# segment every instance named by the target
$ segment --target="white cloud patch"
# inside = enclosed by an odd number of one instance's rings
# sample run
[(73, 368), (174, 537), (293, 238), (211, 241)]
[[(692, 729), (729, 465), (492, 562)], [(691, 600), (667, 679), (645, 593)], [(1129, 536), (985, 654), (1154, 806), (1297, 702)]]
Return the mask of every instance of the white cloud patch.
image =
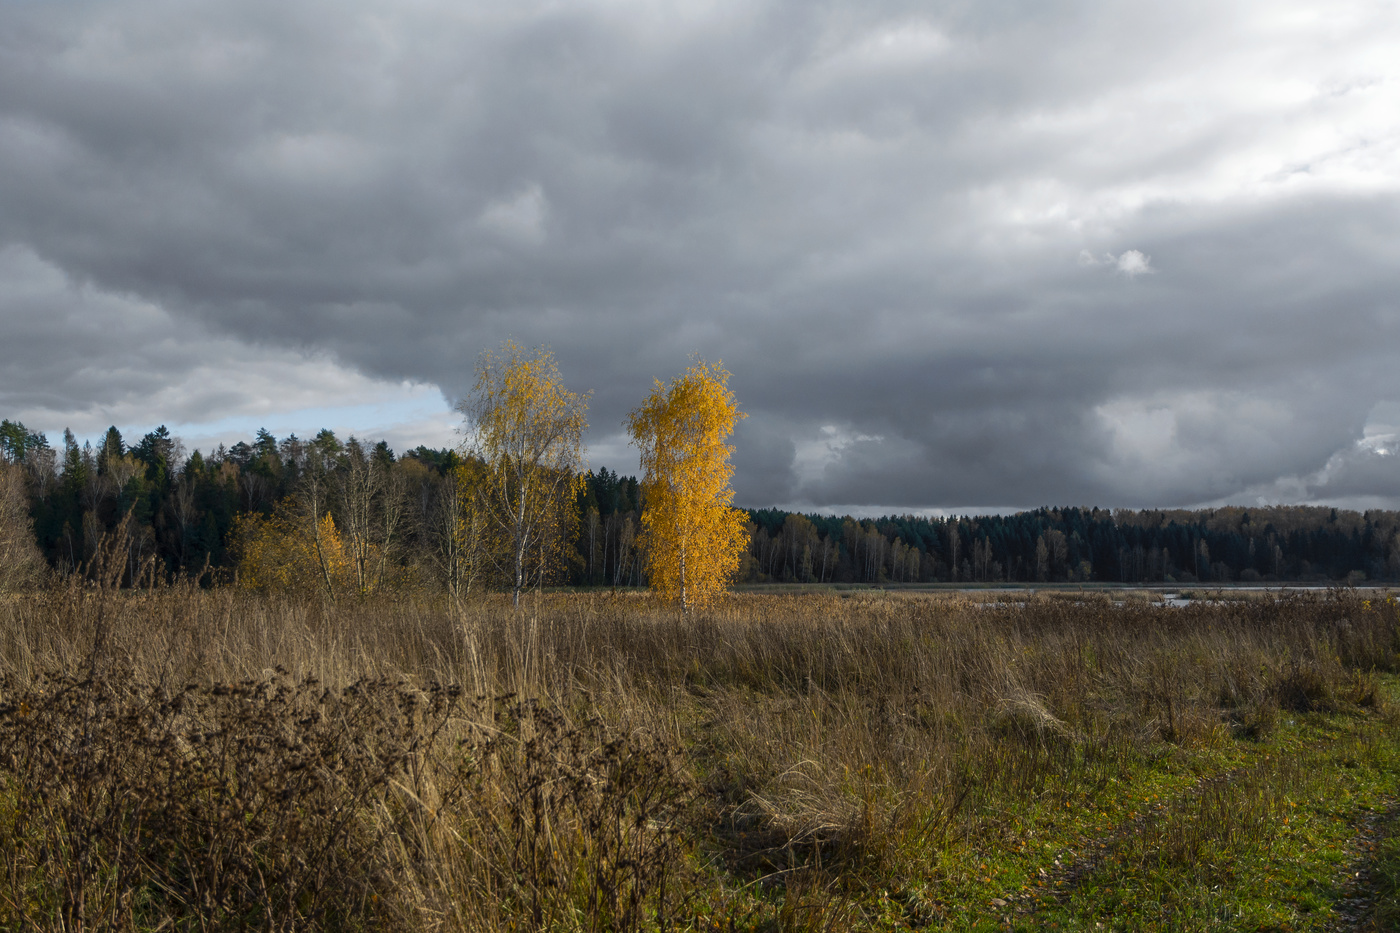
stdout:
[(1131, 278), (1140, 275), (1154, 273), (1158, 271), (1151, 266), (1150, 258), (1138, 250), (1127, 250), (1118, 256), (1114, 263), (1119, 272)]
[(480, 222), (485, 228), (510, 240), (537, 245), (545, 239), (549, 205), (543, 190), (537, 183), (511, 197), (491, 204), (480, 214)]
[(828, 467), (839, 462), (844, 451), (856, 444), (867, 445), (878, 445), (884, 440), (882, 436), (863, 434), (838, 425), (827, 424), (820, 426), (816, 433), (796, 440), (793, 468), (799, 483), (817, 482)]
[(1129, 249), (1116, 256), (1111, 253), (1096, 254), (1086, 249), (1079, 251), (1078, 260), (1079, 265), (1085, 267), (1094, 267), (1105, 266), (1131, 278), (1145, 274), (1152, 274), (1158, 271), (1152, 266), (1150, 257), (1137, 249)]

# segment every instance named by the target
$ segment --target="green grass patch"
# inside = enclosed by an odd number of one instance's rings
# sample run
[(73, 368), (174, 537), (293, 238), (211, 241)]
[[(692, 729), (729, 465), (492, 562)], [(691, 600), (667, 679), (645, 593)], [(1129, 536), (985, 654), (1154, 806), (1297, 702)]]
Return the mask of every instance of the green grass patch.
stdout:
[[(916, 834), (888, 839), (878, 867), (810, 872), (797, 894), (770, 882), (741, 889), (730, 913), (750, 919), (734, 929), (821, 929), (834, 911), (848, 927), (875, 930), (1330, 930), (1364, 915), (1365, 929), (1393, 929), (1400, 918), (1400, 839), (1387, 819), (1377, 828), (1387, 834), (1369, 854), (1359, 843), (1358, 829), (1369, 813), (1392, 817), (1400, 780), (1400, 742), (1392, 713), (1374, 709), (1287, 715), (1266, 742), (1233, 737), (1209, 746), (1159, 748), (1107, 757), (1082, 748), (1048, 769), (1031, 760), (986, 759), (972, 805), (936, 839)], [(1358, 871), (1371, 879), (1370, 901), (1347, 913)], [(787, 905), (825, 886), (824, 909)], [(1033, 788), (1007, 778), (1017, 766), (1039, 777)], [(1398, 682), (1391, 676), (1383, 686), (1394, 697)], [(810, 922), (790, 923), (800, 913)]]

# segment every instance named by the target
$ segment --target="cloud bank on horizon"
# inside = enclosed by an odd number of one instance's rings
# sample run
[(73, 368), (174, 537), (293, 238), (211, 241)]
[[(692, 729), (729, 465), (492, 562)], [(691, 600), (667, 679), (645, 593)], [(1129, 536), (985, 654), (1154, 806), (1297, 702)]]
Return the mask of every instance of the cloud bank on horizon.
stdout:
[(621, 421), (653, 383), (683, 370), (692, 352), (725, 362), (747, 418), (736, 435), (737, 495), (742, 504), (897, 511), (1072, 504), (1170, 506), (1223, 502), (1319, 502), (1400, 507), (1400, 8), (1367, 2), (965, 3), (642, 2), (638, 0), (370, 3), (353, 0), (72, 0), (0, 5), (0, 413), (50, 431), (170, 423), (194, 438), (313, 419), (409, 445), (452, 443), (450, 401), (469, 390), (476, 354), (507, 339), (551, 346), (571, 387), (592, 391), (592, 463), (628, 467)]

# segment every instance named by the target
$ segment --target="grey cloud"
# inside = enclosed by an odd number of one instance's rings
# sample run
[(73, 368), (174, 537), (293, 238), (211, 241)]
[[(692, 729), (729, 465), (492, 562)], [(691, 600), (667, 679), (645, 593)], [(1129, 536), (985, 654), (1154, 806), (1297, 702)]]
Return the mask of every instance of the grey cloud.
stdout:
[[(72, 298), (68, 316), (31, 314), (19, 274), (0, 274), (0, 324), (35, 362), (5, 372), (0, 397), (15, 405), (23, 386), (44, 385), (50, 410), (90, 408), (103, 393), (151, 396), (222, 355), (323, 354), (374, 379), (430, 381), (451, 401), (467, 390), (477, 352), (506, 338), (552, 345), (571, 384), (593, 392), (594, 435), (612, 451), (624, 413), (696, 353), (724, 360), (749, 419), (735, 436), (738, 496), (748, 504), (953, 506), (971, 503), (1163, 505), (1208, 501), (1316, 472), (1356, 441), (1375, 402), (1400, 398), (1396, 376), (1400, 183), (1349, 136), (1312, 158), (1294, 191), (1268, 153), (1298, 145), (1289, 121), (1347, 122), (1248, 96), (1285, 50), (1298, 80), (1359, 81), (1395, 24), (1355, 22), (1339, 40), (1346, 55), (1254, 27), (1266, 5), (952, 4), (534, 4), (126, 2), (9, 5), (0, 18), (0, 239), (102, 299), (150, 308), (183, 350), (153, 355), (147, 337), (83, 342), (82, 329), (106, 318)], [(79, 359), (101, 360), (90, 383), (64, 375)], [(1393, 123), (1366, 128), (1381, 149), (1396, 144)]]
[(1400, 468), (1397, 468), (1396, 456), (1400, 449), (1393, 441), (1389, 445), (1361, 443), (1340, 451), (1330, 459), (1323, 469), (1308, 479), (1307, 488), (1308, 497), (1315, 501), (1347, 500), (1370, 497), (1388, 500), (1400, 500)]
[(737, 481), (735, 485), (736, 503), (743, 506), (766, 507), (781, 503), (791, 498), (795, 480), (794, 469), (795, 448), (790, 425), (784, 424), (781, 418), (763, 412), (751, 416), (738, 423), (733, 440), (735, 451), (733, 459)]
[[(846, 428), (881, 437), (846, 449), (796, 498), (814, 503), (875, 501), (912, 506), (925, 502), (932, 487), (953, 502), (1083, 502), (1118, 505), (1186, 505), (1228, 495), (1274, 476), (1311, 473), (1359, 435), (1375, 399), (1396, 397), (1400, 384), (1393, 372), (1395, 274), (1356, 259), (1358, 239), (1381, 251), (1396, 234), (1382, 222), (1391, 205), (1310, 206), (1305, 210), (1210, 218), (1209, 227), (1153, 238), (1164, 268), (1177, 270), (1150, 282), (1107, 275), (1073, 290), (1074, 308), (1057, 292), (1054, 272), (1042, 273), (1043, 293), (1011, 296), (981, 312), (986, 326), (950, 345), (937, 339), (935, 326), (925, 341), (904, 330), (904, 349), (850, 361), (850, 370), (823, 380), (833, 391), (813, 407), (850, 417)], [(1115, 406), (1177, 407), (1171, 446), (1139, 456), (1116, 449), (1112, 426), (1094, 412)]]
[[(175, 318), (158, 305), (135, 297), (104, 292), (73, 280), (23, 247), (0, 248), (0, 345), (7, 349), (0, 389), (0, 409), (52, 435), (69, 426), (81, 436), (91, 436), (112, 424), (143, 431), (159, 423), (192, 425), (205, 447), (246, 438), (250, 431), (216, 423), (240, 417), (280, 428), (284, 434), (327, 426), (350, 433), (367, 427), (346, 417), (379, 418), (372, 425), (396, 440), (409, 439), (394, 419), (415, 418), (417, 431), (435, 442), (452, 431), (438, 418), (423, 418), (425, 386), (374, 381), (320, 353), (307, 354), (272, 345), (254, 345), (212, 333), (196, 321)], [(312, 409), (333, 420), (284, 426), (279, 413), (288, 409)]]

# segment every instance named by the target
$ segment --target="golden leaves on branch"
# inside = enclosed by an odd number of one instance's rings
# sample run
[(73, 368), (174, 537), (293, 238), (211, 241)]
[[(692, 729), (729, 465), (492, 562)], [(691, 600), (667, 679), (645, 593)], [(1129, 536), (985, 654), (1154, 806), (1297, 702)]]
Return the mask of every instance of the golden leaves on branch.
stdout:
[(280, 502), (270, 517), (248, 512), (237, 517), (233, 532), (234, 551), (237, 559), (239, 585), (263, 591), (310, 593), (320, 591), (333, 596), (340, 592), (353, 591), (356, 585), (354, 563), (329, 512), (313, 522), (293, 499)]
[(744, 417), (726, 383), (730, 374), (720, 365), (699, 361), (667, 386), (659, 381), (650, 397), (629, 415), (626, 425), (641, 455), (643, 501), (642, 542), (650, 585), (664, 600), (678, 602), (685, 611), (708, 604), (731, 582), (738, 570), (748, 536), (742, 511), (732, 508), (732, 447), (727, 443), (737, 420)]
[(586, 429), (587, 398), (565, 388), (552, 353), (544, 348), (528, 351), (509, 341), (499, 351), (482, 353), (472, 396), (457, 406), (467, 419), (469, 453), (482, 467), (478, 476), (462, 478), (472, 481), (470, 506), (482, 523), (479, 555), (489, 564), (495, 578), (512, 591), (516, 604), (523, 589), (550, 581), (566, 567), (571, 537), (578, 519), (574, 499), (582, 481), (583, 433)]

